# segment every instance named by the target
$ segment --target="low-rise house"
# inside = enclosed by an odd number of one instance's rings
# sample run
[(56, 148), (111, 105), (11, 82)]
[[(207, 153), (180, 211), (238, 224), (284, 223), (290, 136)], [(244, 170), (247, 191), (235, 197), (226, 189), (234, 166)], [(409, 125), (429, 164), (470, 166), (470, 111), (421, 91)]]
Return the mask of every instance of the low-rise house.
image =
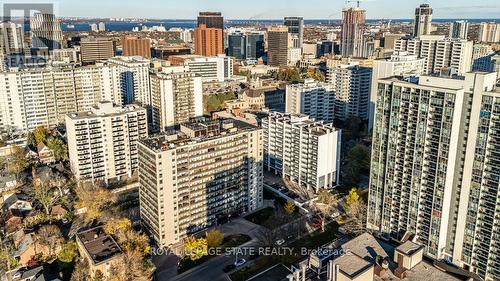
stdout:
[(46, 145), (42, 142), (41, 144), (40, 142), (37, 146), (38, 157), (40, 162), (46, 164), (54, 163), (55, 161), (54, 155), (52, 150), (49, 149), (47, 145)]
[(80, 254), (89, 264), (90, 274), (91, 278), (93, 278), (97, 275), (101, 274), (105, 277), (109, 277), (111, 272), (111, 268), (121, 262), (121, 257), (123, 254), (122, 250), (112, 236), (105, 233), (103, 227), (100, 226), (92, 229), (77, 233), (76, 238)]
[(15, 175), (12, 175), (4, 173), (0, 173), (0, 193), (2, 193), (13, 189), (17, 187), (18, 183)]
[(7, 209), (6, 210), (2, 212), (3, 220), (4, 224), (3, 229), (6, 235), (16, 232), (22, 229), (23, 227), (23, 223), (22, 214), (15, 210)]
[(50, 217), (51, 215), (51, 217), (59, 220), (64, 218), (66, 216), (67, 212), (67, 210), (61, 205), (57, 205), (51, 208)]
[(29, 212), (33, 209), (31, 203), (25, 200), (20, 199), (16, 194), (8, 194), (3, 196), (3, 200), (2, 209), (7, 210), (11, 210), (19, 212), (21, 214), (25, 214)]
[(42, 184), (48, 184), (53, 187), (60, 187), (66, 184), (67, 180), (67, 178), (60, 172), (56, 169), (54, 169), (48, 166), (43, 166), (41, 167), (32, 169), (32, 175), (33, 183), (35, 186), (39, 186)]
[(62, 279), (55, 275), (47, 273), (44, 269), (43, 266), (38, 266), (40, 267), (33, 268), (22, 272), (19, 279), (13, 279), (16, 281), (61, 281)]
[(31, 234), (25, 234), (23, 238), (17, 246), (16, 244), (16, 250), (13, 256), (18, 262), (20, 265), (24, 266), (28, 265), (29, 261), (36, 255), (40, 254), (43, 256), (47, 256), (49, 252), (48, 247), (36, 242), (34, 235), (30, 233)]

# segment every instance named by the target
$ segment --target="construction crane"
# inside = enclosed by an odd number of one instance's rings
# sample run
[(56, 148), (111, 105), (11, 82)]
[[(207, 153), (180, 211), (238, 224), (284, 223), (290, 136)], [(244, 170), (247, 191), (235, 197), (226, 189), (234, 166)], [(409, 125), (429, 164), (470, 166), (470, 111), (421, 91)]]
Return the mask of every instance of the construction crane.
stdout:
[(360, 4), (361, 0), (346, 0), (345, 3), (347, 6), (349, 3), (356, 2), (356, 7), (359, 8), (360, 8)]

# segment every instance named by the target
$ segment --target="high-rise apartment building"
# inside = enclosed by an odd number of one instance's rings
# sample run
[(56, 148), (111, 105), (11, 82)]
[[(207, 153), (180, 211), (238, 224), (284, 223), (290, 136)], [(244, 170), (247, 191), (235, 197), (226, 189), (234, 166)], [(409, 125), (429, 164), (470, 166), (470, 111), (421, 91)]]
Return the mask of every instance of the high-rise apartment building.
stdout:
[(0, 55), (17, 54), (22, 53), (25, 47), (24, 42), (24, 32), (22, 26), (18, 24), (10, 22), (2, 22), (0, 25)]
[(59, 19), (56, 18), (54, 14), (35, 13), (30, 19), (30, 26), (32, 45), (33, 48), (47, 48), (50, 50), (63, 48), (63, 36)]
[(211, 82), (215, 81), (222, 82), (228, 79), (230, 79), (233, 74), (233, 58), (223, 55), (208, 57), (196, 55), (174, 55), (169, 57), (169, 61), (174, 65), (184, 65), (189, 66), (190, 71), (202, 77), (203, 82)]
[(162, 72), (151, 75), (152, 112), (152, 117), (153, 127), (155, 131), (165, 131), (179, 124), (188, 122), (190, 118), (202, 116), (203, 112), (202, 78), (189, 70), (189, 66), (176, 66), (172, 67), (163, 68)]
[(106, 30), (106, 24), (103, 22), (99, 22), (98, 27), (98, 31), (101, 32), (105, 32)]
[(497, 43), (500, 42), (500, 23), (490, 22), (485, 22), (480, 25), (478, 41), (483, 42)]
[(219, 54), (223, 54), (224, 52), (223, 40), (224, 22), (221, 12), (200, 12), (198, 19), (197, 27), (194, 31), (194, 36), (195, 54), (199, 55), (208, 56), (215, 56)]
[(284, 25), (289, 28), (288, 29), (289, 34), (297, 36), (298, 40), (292, 47), (295, 48), (302, 48), (304, 40), (304, 19), (301, 17), (285, 17), (284, 20)]
[(282, 176), (302, 186), (317, 192), (323, 189), (327, 189), (335, 187), (338, 183), (340, 174), (340, 163), (341, 131), (329, 125), (316, 121), (310, 119), (307, 115), (301, 114), (281, 113), (273, 112), (261, 122), (264, 130), (264, 165), (266, 169)]
[(432, 30), (432, 20), (433, 10), (430, 6), (429, 4), (421, 4), (420, 6), (415, 9), (415, 15), (414, 34), (413, 32), (414, 37), (419, 37), (423, 35), (430, 35)]
[(449, 36), (450, 38), (461, 39), (467, 39), (469, 24), (468, 22), (464, 20), (459, 20), (461, 21), (455, 21), (450, 24)]
[(364, 67), (360, 66), (358, 63), (352, 62), (354, 63), (340, 65), (332, 68), (328, 68), (327, 77), (327, 81), (331, 86), (331, 91), (333, 91), (335, 96), (334, 119), (344, 121), (351, 117), (358, 117), (364, 120), (368, 119), (371, 83), (372, 68)]
[(162, 247), (181, 243), (186, 236), (195, 233), (235, 215), (236, 216), (260, 208), (263, 204), (262, 188), (263, 184), (263, 130), (232, 119), (202, 120), (182, 124), (177, 132), (142, 140), (139, 145), (139, 175), (140, 213), (144, 225), (157, 245)]
[(268, 28), (267, 32), (268, 38), (267, 37), (268, 43), (268, 65), (273, 66), (287, 66), (287, 55), (289, 44), (289, 37), (288, 28), (285, 26), (274, 26)]
[(365, 29), (365, 25), (366, 11), (362, 9), (358, 8), (347, 8), (342, 10), (341, 42), (341, 53), (343, 57), (363, 57), (363, 41)]
[(116, 104), (121, 105), (130, 102), (138, 102), (147, 106), (150, 99), (148, 63), (143, 61), (137, 61), (133, 58), (117, 58), (103, 64), (80, 67), (72, 65), (62, 65), (58, 67), (50, 67), (33, 70), (28, 69), (14, 72), (0, 72), (0, 130), (31, 130), (39, 126), (52, 127), (64, 121), (65, 115), (70, 113), (88, 111), (97, 103), (101, 101), (111, 101)]
[(121, 99), (120, 104), (138, 103), (148, 109), (151, 104), (151, 97), (149, 79), (149, 72), (150, 60), (139, 57), (115, 57), (108, 60), (108, 64), (112, 69), (117, 79), (119, 79), (119, 88)]
[(418, 76), (424, 74), (424, 70), (425, 60), (417, 57), (417, 55), (411, 55), (406, 52), (396, 52), (388, 59), (379, 59), (373, 61), (373, 67), (371, 89), (369, 123), (368, 130), (372, 130), (373, 126), (378, 87), (378, 79), (388, 78), (394, 76), (406, 77), (413, 76)]
[(107, 60), (115, 56), (115, 42), (111, 39), (103, 37), (97, 37), (99, 38), (91, 37), (81, 39), (80, 46), (81, 60), (83, 64), (90, 64), (98, 62)]
[(496, 73), (466, 73), (465, 77), (455, 79), (425, 76), (419, 77), (418, 83), (391, 78), (379, 80), (373, 139), (368, 210), (368, 228), (395, 239), (410, 237), (424, 246), (426, 254), (437, 259), (448, 258), (456, 264), (477, 273), (486, 280), (498, 280), (500, 264), (495, 254), (499, 251), (499, 236), (494, 234), (498, 226), (499, 207), (500, 166), (497, 153), (500, 136), (496, 133), (500, 118), (500, 92), (495, 87)]
[(412, 55), (416, 55), (420, 58), (425, 59), (425, 74), (440, 73), (443, 69), (452, 69), (452, 72), (456, 74), (461, 75), (471, 70), (473, 45), (473, 42), (461, 39), (452, 39), (437, 35), (423, 35), (418, 38), (404, 38), (396, 40), (395, 47), (395, 51), (405, 51)]
[(109, 183), (114, 180), (123, 180), (132, 177), (138, 168), (138, 151), (137, 146), (139, 140), (147, 138), (148, 134), (146, 109), (135, 105), (115, 106), (110, 102), (101, 102), (92, 107), (91, 111), (73, 113), (66, 115), (66, 126), (69, 156), (72, 171), (77, 180)]
[(306, 79), (303, 84), (287, 85), (286, 92), (285, 106), (286, 110), (285, 111), (289, 113), (304, 114), (316, 120), (330, 123), (334, 121), (335, 99), (335, 94), (332, 90), (330, 84), (319, 82), (313, 79)]
[(141, 38), (134, 36), (125, 36), (122, 41), (123, 55), (124, 56), (141, 56), (145, 58), (151, 58), (151, 39), (147, 38)]
[(228, 34), (228, 45), (227, 52), (228, 56), (234, 57), (240, 60), (256, 60), (260, 58), (264, 55), (265, 45), (264, 38), (264, 34), (256, 32), (234, 32)]

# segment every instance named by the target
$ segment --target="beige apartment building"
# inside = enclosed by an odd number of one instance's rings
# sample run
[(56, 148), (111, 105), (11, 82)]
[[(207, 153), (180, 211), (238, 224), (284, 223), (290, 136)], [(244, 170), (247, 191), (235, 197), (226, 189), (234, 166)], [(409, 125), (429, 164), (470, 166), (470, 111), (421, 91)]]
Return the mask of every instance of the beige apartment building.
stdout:
[(258, 209), (263, 203), (262, 191), (263, 181), (263, 135), (262, 130), (249, 124), (230, 119), (214, 119), (198, 118), (181, 125), (178, 131), (142, 140), (139, 143), (139, 166), (140, 206), (141, 220), (159, 247), (174, 245), (181, 242), (187, 236), (224, 221), (228, 218)]
[(92, 107), (91, 111), (68, 114), (66, 118), (67, 139), (71, 169), (77, 180), (88, 180), (108, 183), (115, 180), (120, 180), (132, 177), (138, 166), (137, 145), (138, 140), (146, 138), (148, 134), (146, 109), (135, 105), (115, 106), (110, 102), (102, 102)]

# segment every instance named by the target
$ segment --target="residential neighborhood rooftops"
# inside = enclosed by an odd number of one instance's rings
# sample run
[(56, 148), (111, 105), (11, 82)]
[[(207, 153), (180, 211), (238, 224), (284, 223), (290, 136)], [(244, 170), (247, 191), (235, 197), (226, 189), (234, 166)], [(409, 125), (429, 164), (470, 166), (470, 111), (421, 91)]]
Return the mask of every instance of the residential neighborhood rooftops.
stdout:
[(113, 237), (105, 233), (103, 227), (97, 227), (77, 234), (77, 238), (83, 246), (85, 250), (91, 258), (95, 265), (110, 259), (122, 253), (121, 249)]

